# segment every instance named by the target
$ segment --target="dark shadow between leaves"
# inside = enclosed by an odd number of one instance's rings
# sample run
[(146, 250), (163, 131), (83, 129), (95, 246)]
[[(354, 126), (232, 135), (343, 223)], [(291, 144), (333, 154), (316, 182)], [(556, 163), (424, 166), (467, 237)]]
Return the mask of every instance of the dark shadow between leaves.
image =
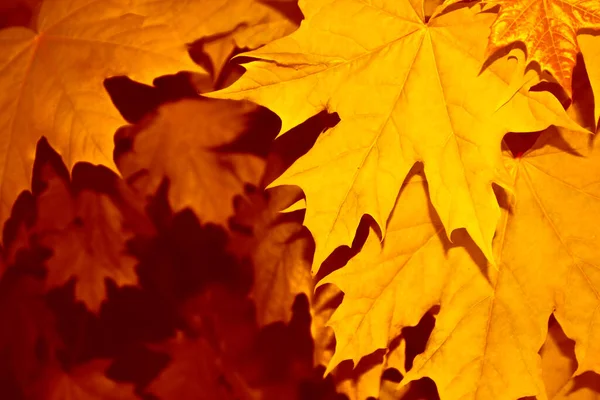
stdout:
[[(531, 92), (546, 92), (550, 93), (556, 97), (561, 104), (564, 109), (566, 109), (570, 106), (572, 102), (567, 93), (565, 89), (556, 81), (554, 77), (547, 72), (543, 71), (541, 75), (545, 80), (538, 83), (533, 86), (528, 90)], [(539, 71), (539, 66), (535, 61), (531, 64), (537, 66)]]
[(356, 234), (350, 247), (344, 245), (336, 248), (322, 263), (318, 272), (314, 277), (314, 281), (318, 282), (326, 276), (335, 271), (345, 266), (350, 259), (359, 253), (367, 239), (370, 231), (370, 227), (375, 228), (377, 225), (371, 216), (367, 215), (363, 215), (357, 229)]
[(405, 368), (407, 371), (411, 369), (413, 365), (414, 359), (417, 355), (423, 353), (425, 349), (430, 336), (435, 326), (436, 319), (434, 315), (438, 313), (440, 308), (439, 306), (435, 306), (426, 313), (423, 316), (417, 325), (413, 327), (406, 327), (402, 329), (402, 336), (406, 341), (406, 349)]
[(267, 166), (262, 181), (263, 188), (267, 186), (283, 173), (287, 169), (299, 158), (307, 153), (312, 147), (319, 136), (339, 123), (340, 119), (337, 113), (330, 113), (323, 111), (318, 114), (308, 119), (298, 126), (293, 128), (275, 140), (270, 150), (267, 160)]
[(191, 210), (186, 209), (174, 214), (169, 206), (167, 198), (169, 185), (166, 179), (156, 195), (150, 199), (147, 208), (148, 215), (155, 225), (158, 232), (156, 236), (151, 238), (138, 237), (131, 242), (130, 251), (139, 259), (138, 272), (142, 287), (152, 288), (161, 298), (171, 304), (179, 304), (192, 294), (202, 290), (205, 285), (219, 283), (232, 286), (243, 293), (247, 293), (252, 284), (252, 276), (247, 267), (238, 265), (234, 257), (228, 253), (226, 249), (228, 238), (224, 230), (213, 224), (202, 224)]
[(270, 152), (273, 140), (277, 135), (281, 127), (281, 119), (274, 113), (265, 107), (260, 106), (257, 111), (253, 112), (249, 117), (248, 124), (243, 134), (236, 140), (232, 143), (215, 148), (214, 151), (225, 153), (247, 153), (256, 155), (263, 158), (267, 157)]
[(573, 97), (571, 105), (574, 110), (576, 117), (576, 121), (583, 127), (595, 133), (598, 121), (595, 120), (595, 106), (597, 99), (595, 99), (592, 87), (582, 54), (578, 52), (576, 63), (573, 72), (573, 79), (572, 83)]
[[(514, 42), (499, 49), (490, 55), (483, 63), (478, 75), (480, 75), (489, 67), (495, 62), (500, 59), (508, 55), (513, 49), (517, 49), (521, 50), (526, 55), (526, 48), (524, 44), (520, 42)], [(491, 12), (491, 10), (487, 10), (487, 12)]]
[(128, 77), (124, 76), (118, 76), (109, 78), (104, 80), (104, 86), (108, 93), (113, 103), (125, 120), (130, 123), (137, 123), (141, 121), (144, 116), (153, 111), (162, 104), (186, 98), (200, 98), (192, 84), (190, 74), (185, 72), (181, 72), (174, 75), (163, 76), (155, 79), (152, 86), (146, 85), (132, 80)]
[(39, 6), (34, 9), (26, 3), (35, 4), (35, 2), (18, 1), (18, 2), (13, 1), (0, 5), (0, 29), (3, 29), (13, 27), (30, 27), (35, 29), (36, 18)]
[(574, 393), (580, 390), (584, 389), (588, 389), (596, 393), (600, 393), (600, 375), (591, 371), (588, 371), (574, 378), (574, 385), (572, 389), (568, 394)]
[(346, 395), (336, 392), (335, 383), (332, 375), (330, 373), (326, 378), (322, 378), (325, 371), (325, 366), (320, 366), (314, 369), (312, 379), (301, 382), (298, 395), (298, 400), (349, 400)]
[[(215, 71), (216, 67), (213, 63), (209, 55), (205, 50), (206, 45), (218, 40), (223, 39), (232, 34), (237, 29), (243, 25), (238, 25), (230, 31), (207, 36), (188, 44), (188, 52), (192, 60), (208, 72), (216, 87), (216, 82), (219, 80), (220, 76), (215, 76)], [(227, 55), (228, 61), (237, 51), (237, 49), (232, 49), (231, 53)]]
[(559, 129), (552, 125), (548, 129), (542, 132), (528, 133), (509, 133), (504, 137), (504, 141), (515, 158), (526, 156), (529, 153), (541, 149), (546, 146), (552, 147), (562, 152), (578, 157), (585, 157), (569, 143)]
[(518, 133), (513, 132), (509, 132), (504, 136), (503, 141), (514, 158), (521, 158), (526, 152), (530, 151), (539, 138), (542, 132), (540, 131), (536, 132)]
[(284, 16), (289, 20), (299, 25), (304, 18), (304, 16), (299, 6), (297, 1), (284, 1), (262, 0), (258, 0), (259, 2), (268, 6), (277, 11)]

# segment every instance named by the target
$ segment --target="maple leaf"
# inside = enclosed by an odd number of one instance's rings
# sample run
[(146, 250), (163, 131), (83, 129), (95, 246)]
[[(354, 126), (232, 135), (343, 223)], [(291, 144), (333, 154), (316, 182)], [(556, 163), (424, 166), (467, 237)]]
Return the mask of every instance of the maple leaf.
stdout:
[(508, 186), (500, 155), (500, 140), (507, 131), (538, 131), (553, 123), (576, 129), (554, 97), (547, 93), (532, 93), (511, 83), (509, 61), (494, 64), (479, 74), (484, 61), (485, 40), (494, 16), (464, 8), (423, 21), (408, 0), (367, 3), (355, 0), (309, 0), (300, 4), (306, 19), (301, 27), (292, 34), (245, 55), (258, 59), (246, 65), (246, 74), (230, 87), (210, 96), (250, 99), (268, 107), (281, 117), (284, 132), (324, 109), (339, 114), (342, 122), (319, 137), (313, 148), (271, 185), (297, 184), (305, 191), (307, 205), (306, 224), (316, 240), (313, 274), (322, 262), (338, 245), (350, 245), (361, 217), (365, 214), (372, 215), (385, 236), (386, 224), (404, 178), (415, 162), (423, 161), (434, 205), (448, 234), (458, 228), (465, 228), (490, 260), (492, 239), (500, 213), (492, 191), (492, 182)]
[[(597, 1), (591, 0), (485, 0), (484, 3), (492, 5), (500, 5), (500, 10), (497, 18), (492, 26), (487, 49), (488, 56), (502, 48), (517, 41), (525, 43), (528, 60), (538, 62), (542, 70), (550, 72), (571, 98), (572, 94), (572, 77), (579, 47), (576, 36), (584, 29), (600, 29), (600, 7)], [(465, 0), (446, 0), (445, 5), (454, 4)]]
[(545, 394), (538, 351), (545, 339), (548, 319), (552, 311), (568, 336), (575, 340), (578, 365), (577, 373), (599, 370), (596, 309), (599, 303), (598, 249), (600, 234), (595, 217), (600, 211), (597, 179), (600, 160), (597, 146), (588, 152), (588, 139), (585, 135), (549, 130), (542, 134), (534, 149), (519, 159), (509, 161), (517, 203), (504, 212), (494, 245), (498, 270), (490, 266), (465, 235), (458, 236), (452, 246), (444, 234), (440, 223), (424, 200), (423, 182), (413, 177), (404, 187), (389, 225), (389, 232), (381, 249), (374, 231), (356, 258), (322, 281), (336, 284), (345, 294), (344, 300), (330, 321), (336, 333), (337, 347), (330, 369), (343, 359), (357, 360), (379, 348), (385, 348), (403, 327), (415, 325), (421, 315), (434, 305), (440, 304), (440, 312), (424, 353), (416, 357), (403, 382), (429, 377), (435, 381), (441, 398), (508, 399)]
[[(372, 230), (361, 251), (342, 268), (335, 271), (320, 281), (319, 286), (332, 282), (344, 292), (344, 299), (327, 324), (334, 328), (336, 339), (336, 351), (328, 366), (330, 371), (343, 360), (352, 359), (355, 365), (363, 356), (388, 346), (392, 339), (401, 334), (401, 327), (417, 325), (423, 314), (435, 304), (437, 294), (442, 290), (447, 269), (444, 249), (451, 246), (444, 233), (442, 224), (437, 218), (432, 221), (431, 215), (436, 215), (429, 203), (421, 170), (416, 169), (410, 175), (401, 192), (395, 211), (391, 217), (383, 249), (379, 240)], [(396, 306), (411, 303), (411, 307)], [(412, 296), (418, 296), (419, 302)]]
[(102, 85), (104, 79), (116, 75), (127, 75), (141, 82), (150, 82), (155, 77), (182, 70), (199, 71), (198, 67), (191, 61), (183, 44), (177, 42), (177, 36), (165, 26), (149, 24), (143, 16), (135, 15), (115, 1), (84, 0), (45, 0), (40, 10), (35, 31), (20, 26), (0, 30), (0, 86), (2, 94), (0, 98), (1, 165), (0, 170), (0, 225), (6, 220), (12, 204), (20, 191), (27, 189), (34, 157), (35, 144), (43, 134), (64, 158), (69, 168), (81, 160), (113, 166), (112, 156), (113, 134), (124, 121), (112, 104)]
[(170, 181), (168, 194), (171, 205), (177, 212), (189, 206), (203, 222), (212, 222), (227, 226), (227, 219), (234, 214), (232, 200), (236, 194), (243, 193), (244, 183), (258, 184), (265, 163), (260, 157), (246, 153), (227, 151), (226, 147), (241, 137), (249, 128), (257, 110), (256, 106), (248, 102), (204, 100), (182, 100), (161, 106), (155, 113), (136, 125), (124, 128), (118, 135), (133, 139), (131, 150), (118, 156), (116, 162), (124, 178), (143, 196), (154, 195), (164, 179)]
[(40, 187), (36, 188), (36, 198), (37, 220), (30, 233), (38, 236), (40, 244), (52, 251), (52, 256), (48, 259), (46, 283), (49, 288), (61, 286), (74, 277), (77, 279), (75, 294), (76, 298), (83, 301), (92, 311), (97, 312), (105, 297), (104, 278), (112, 278), (119, 286), (138, 283), (134, 267), (137, 261), (125, 252), (125, 243), (133, 236), (132, 231), (124, 227), (124, 217), (122, 211), (108, 194), (92, 190), (81, 183), (87, 181), (101, 182), (106, 176), (101, 168), (85, 170), (84, 166), (77, 164), (73, 172), (74, 177), (72, 181), (58, 154), (54, 153), (45, 140), (41, 140), (38, 146), (38, 157), (34, 174), (35, 181)]
[[(289, 18), (267, 2), (256, 0), (167, 0), (160, 1), (149, 0), (125, 0), (130, 1), (131, 7), (136, 13), (150, 17), (153, 22), (169, 25), (177, 34), (181, 43), (191, 43), (197, 40), (202, 40), (203, 49), (211, 59), (214, 79), (218, 78), (223, 67), (232, 53), (236, 48), (252, 50), (290, 33), (297, 28), (299, 21)], [(194, 18), (188, 18), (192, 14)]]
[(274, 322), (281, 321), (288, 322), (292, 316), (291, 308), (296, 296), (303, 293), (310, 299), (313, 291), (313, 281), (310, 272), (311, 239), (303, 229), (301, 222), (303, 214), (283, 216), (278, 212), (298, 196), (298, 192), (290, 187), (281, 187), (269, 191), (268, 195), (261, 192), (250, 195), (248, 200), (243, 202), (236, 211), (235, 222), (252, 231), (251, 237), (240, 236), (232, 241), (232, 253), (239, 253), (243, 257), (248, 253), (254, 266), (254, 283), (250, 296), (257, 306), (257, 322), (261, 327)]
[(137, 276), (135, 272), (136, 260), (125, 252), (125, 242), (133, 236), (123, 229), (123, 218), (120, 211), (106, 195), (85, 191), (79, 194), (75, 200), (75, 219), (65, 231), (58, 234), (46, 236), (43, 241), (44, 245), (52, 249), (53, 254), (47, 263), (48, 274), (47, 283), (49, 287), (61, 286), (73, 277), (77, 279), (75, 291), (76, 298), (83, 301), (91, 311), (98, 312), (106, 296), (104, 282), (106, 278), (113, 279), (118, 286), (137, 284)]

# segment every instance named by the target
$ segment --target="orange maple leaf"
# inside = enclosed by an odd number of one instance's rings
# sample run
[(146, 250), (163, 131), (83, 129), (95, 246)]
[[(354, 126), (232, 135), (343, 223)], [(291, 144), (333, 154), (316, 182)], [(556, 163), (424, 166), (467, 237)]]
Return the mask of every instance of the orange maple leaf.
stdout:
[(255, 302), (257, 310), (257, 322), (261, 327), (277, 321), (289, 322), (292, 315), (292, 305), (297, 294), (304, 293), (310, 300), (314, 286), (310, 271), (310, 256), (312, 247), (310, 237), (301, 224), (303, 215), (301, 211), (295, 214), (281, 214), (281, 210), (299, 195), (297, 188), (287, 187), (278, 187), (266, 193), (254, 193), (249, 195), (247, 200), (241, 200), (236, 212), (235, 222), (251, 232), (250, 236), (239, 234), (233, 240), (232, 252), (241, 256), (249, 256), (254, 265), (254, 284), (250, 294), (251, 299)]
[(131, 138), (133, 142), (131, 150), (120, 155), (116, 161), (123, 176), (137, 192), (144, 196), (153, 196), (165, 178), (170, 182), (168, 194), (171, 205), (176, 212), (189, 206), (203, 222), (212, 222), (227, 226), (227, 220), (234, 214), (233, 199), (236, 194), (241, 194), (245, 183), (257, 184), (264, 168), (264, 160), (254, 154), (226, 150), (226, 146), (235, 142), (249, 129), (256, 116), (257, 106), (247, 102), (198, 99), (194, 100), (187, 99), (160, 107), (157, 111), (138, 124), (122, 129), (118, 136)]
[(52, 254), (47, 261), (47, 272), (46, 283), (48, 288), (61, 286), (72, 278), (76, 278), (75, 298), (82, 301), (94, 312), (98, 312), (106, 296), (105, 289), (105, 278), (111, 278), (120, 286), (128, 284), (137, 285), (137, 276), (134, 268), (137, 260), (126, 253), (125, 244), (133, 235), (132, 231), (124, 227), (125, 214), (109, 195), (87, 187), (81, 187), (81, 181), (93, 181), (100, 182), (105, 178), (114, 178), (112, 183), (118, 182), (117, 177), (100, 167), (86, 169), (85, 165), (77, 164), (72, 174), (78, 178), (72, 180), (58, 155), (50, 148), (45, 140), (40, 140), (34, 175), (36, 184), (44, 187), (36, 187), (36, 224), (30, 228), (29, 235), (37, 237), (41, 245), (51, 250)]
[(44, 238), (43, 244), (52, 250), (53, 254), (47, 263), (47, 283), (49, 287), (61, 286), (74, 276), (77, 281), (75, 291), (76, 298), (84, 302), (91, 311), (98, 312), (106, 296), (105, 279), (112, 278), (118, 286), (137, 284), (138, 280), (135, 270), (136, 259), (126, 253), (125, 242), (133, 236), (123, 228), (123, 218), (119, 210), (106, 195), (85, 191), (75, 198), (75, 218), (65, 231), (58, 234), (50, 235)]
[[(538, 62), (542, 70), (546, 70), (552, 75), (571, 97), (573, 72), (579, 47), (576, 36), (586, 29), (600, 29), (600, 3), (595, 0), (483, 0), (485, 4), (500, 6), (500, 11), (497, 18), (491, 28), (486, 55), (490, 56), (500, 49), (519, 40), (525, 44), (528, 60)], [(465, 0), (448, 0), (445, 4), (449, 5)]]
[(282, 118), (284, 132), (324, 109), (339, 114), (342, 122), (319, 137), (317, 143), (273, 184), (299, 185), (305, 192), (307, 205), (306, 224), (317, 241), (313, 272), (317, 271), (322, 261), (339, 245), (350, 245), (363, 214), (371, 214), (385, 235), (387, 221), (404, 178), (415, 162), (423, 161), (434, 205), (449, 236), (457, 228), (465, 228), (488, 257), (492, 259), (491, 242), (500, 213), (492, 191), (493, 182), (509, 187), (500, 155), (500, 142), (505, 132), (541, 130), (552, 124), (575, 127), (555, 98), (548, 93), (534, 93), (511, 82), (506, 61), (495, 64), (479, 74), (483, 62), (487, 36), (494, 16), (466, 8), (439, 15), (425, 23), (408, 0), (389, 0), (373, 3), (351, 0), (309, 0), (300, 4), (306, 18), (302, 26), (292, 34), (246, 55), (258, 59), (246, 65), (247, 73), (230, 87), (210, 96), (250, 99), (270, 108)]

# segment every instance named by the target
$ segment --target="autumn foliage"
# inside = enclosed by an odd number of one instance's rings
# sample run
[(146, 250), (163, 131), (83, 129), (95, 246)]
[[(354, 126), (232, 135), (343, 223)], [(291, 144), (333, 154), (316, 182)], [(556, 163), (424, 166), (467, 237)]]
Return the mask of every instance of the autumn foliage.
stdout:
[(3, 227), (0, 266), (0, 400), (188, 400), (419, 400), (590, 400), (600, 398), (600, 152), (596, 137), (600, 113), (600, 6), (596, 0), (139, 0), (2, 0), (0, 7), (0, 223)]

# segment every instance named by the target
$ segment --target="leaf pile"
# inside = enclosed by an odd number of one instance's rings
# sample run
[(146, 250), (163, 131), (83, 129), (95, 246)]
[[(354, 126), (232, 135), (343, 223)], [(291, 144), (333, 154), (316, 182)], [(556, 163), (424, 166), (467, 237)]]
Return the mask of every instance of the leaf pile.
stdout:
[(0, 265), (0, 398), (9, 400), (82, 399), (321, 400), (600, 399), (600, 149), (595, 136), (600, 113), (600, 4), (593, 0), (169, 0), (11, 0), (0, 5), (0, 222), (3, 226)]

